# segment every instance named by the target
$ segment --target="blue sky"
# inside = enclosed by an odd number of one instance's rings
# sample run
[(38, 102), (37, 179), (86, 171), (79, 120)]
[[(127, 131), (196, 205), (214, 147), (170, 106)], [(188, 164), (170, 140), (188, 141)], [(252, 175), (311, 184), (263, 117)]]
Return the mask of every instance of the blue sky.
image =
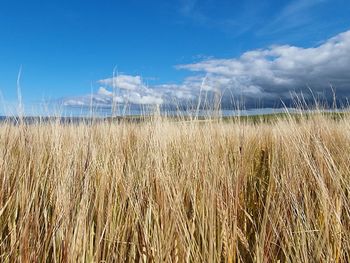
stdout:
[[(340, 93), (346, 95), (347, 87), (347, 68), (350, 58), (345, 57), (349, 50), (349, 37), (346, 33), (350, 28), (350, 2), (345, 0), (241, 1), (218, 0), (130, 1), (23, 1), (1, 0), (0, 5), (0, 90), (6, 102), (16, 101), (16, 79), (22, 66), (21, 83), (23, 101), (28, 104), (45, 99), (61, 99), (68, 105), (72, 104), (83, 105), (92, 89), (97, 102), (108, 104), (113, 96), (119, 102), (164, 103), (172, 99), (195, 99), (199, 92), (199, 86), (210, 92), (228, 90), (239, 91), (250, 97), (268, 98), (283, 96), (293, 87), (299, 88), (309, 85), (316, 89), (332, 84), (339, 87)], [(328, 55), (327, 59), (314, 61), (306, 67), (301, 66), (319, 54)], [(312, 79), (305, 75), (310, 68), (316, 68)], [(342, 44), (339, 52), (335, 52), (333, 45)], [(333, 64), (331, 68), (323, 69), (330, 60)], [(119, 76), (112, 78), (114, 68)], [(119, 89), (115, 94), (111, 93), (114, 87)], [(263, 73), (271, 79), (260, 78)], [(326, 72), (327, 78), (316, 78), (325, 75), (322, 69)], [(272, 59), (275, 64), (266, 66)], [(294, 64), (292, 70), (286, 64)]]

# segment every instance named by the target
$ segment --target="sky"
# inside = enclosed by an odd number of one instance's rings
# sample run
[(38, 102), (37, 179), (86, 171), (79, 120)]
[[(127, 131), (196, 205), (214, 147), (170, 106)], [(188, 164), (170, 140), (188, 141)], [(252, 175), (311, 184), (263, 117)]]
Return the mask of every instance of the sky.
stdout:
[(223, 103), (229, 104), (232, 98), (245, 97), (249, 106), (270, 107), (282, 100), (288, 100), (292, 92), (310, 92), (329, 94), (330, 87), (336, 90), (337, 96), (344, 98), (350, 95), (350, 2), (346, 0), (304, 0), (238, 1), (220, 0), (126, 1), (54, 0), (48, 1), (0, 0), (0, 103), (4, 105), (17, 103), (19, 85), (23, 104), (30, 105), (41, 102), (60, 103), (66, 106), (84, 106), (92, 104), (107, 106), (113, 103), (148, 104), (171, 104), (197, 101), (203, 94), (218, 95)]

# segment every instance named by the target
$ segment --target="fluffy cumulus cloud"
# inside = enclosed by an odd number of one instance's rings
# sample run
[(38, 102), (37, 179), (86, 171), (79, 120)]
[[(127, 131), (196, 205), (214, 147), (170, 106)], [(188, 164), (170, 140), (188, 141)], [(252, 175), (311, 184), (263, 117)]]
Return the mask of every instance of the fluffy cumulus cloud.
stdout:
[(97, 83), (111, 87), (117, 88), (125, 90), (136, 90), (141, 89), (144, 85), (140, 76), (120, 75), (118, 75), (118, 76), (97, 81), (99, 82)]
[[(331, 85), (334, 86), (339, 94), (345, 94), (350, 93), (350, 30), (330, 39), (324, 43), (316, 47), (310, 48), (303, 48), (285, 45), (283, 46), (273, 46), (267, 49), (255, 50), (244, 53), (239, 58), (227, 59), (211, 59), (192, 64), (176, 66), (178, 68), (206, 74), (208, 81), (208, 86), (212, 87), (216, 87), (221, 90), (226, 89), (230, 89), (233, 94), (246, 94), (247, 96), (264, 98), (265, 97), (284, 98), (289, 95), (290, 91), (306, 91), (309, 89), (316, 91), (322, 91)], [(196, 83), (195, 79), (192, 83)]]
[(113, 96), (113, 92), (112, 92), (108, 90), (104, 87), (100, 87), (98, 91), (98, 94), (103, 95), (109, 97)]
[(91, 104), (95, 106), (100, 106), (104, 107), (113, 105), (113, 103), (122, 104), (130, 104), (145, 105), (162, 104), (163, 100), (161, 94), (153, 89), (146, 86), (142, 80), (141, 76), (122, 75), (118, 75), (118, 76), (97, 81), (101, 85), (97, 92), (92, 94), (73, 98), (68, 98), (63, 101), (65, 106), (90, 106)]
[[(179, 84), (164, 84), (147, 87), (140, 76), (123, 75), (98, 81), (102, 86), (97, 93), (93, 98), (110, 104), (113, 100), (121, 103), (150, 104), (170, 104), (175, 102), (194, 101), (204, 94), (221, 94), (223, 101), (228, 101), (235, 97), (242, 96), (252, 101), (266, 101), (270, 103), (290, 98), (291, 91), (309, 93), (310, 89), (316, 93), (330, 91), (330, 85), (334, 88), (338, 96), (345, 97), (350, 95), (350, 30), (329, 39), (318, 46), (309, 48), (296, 47), (288, 45), (274, 46), (264, 49), (254, 50), (246, 52), (237, 58), (203, 60), (196, 63), (176, 66), (177, 69), (191, 71), (192, 75)], [(82, 100), (78, 98), (71, 98), (66, 101), (67, 104), (73, 104), (82, 105)]]

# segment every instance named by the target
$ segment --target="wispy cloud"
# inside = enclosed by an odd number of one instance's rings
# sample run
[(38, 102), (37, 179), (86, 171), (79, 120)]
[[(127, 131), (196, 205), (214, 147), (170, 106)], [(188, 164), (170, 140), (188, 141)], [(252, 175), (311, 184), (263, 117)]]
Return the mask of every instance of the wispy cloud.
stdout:
[(199, 4), (197, 0), (180, 0), (180, 4), (179, 11), (182, 16), (187, 19), (189, 19), (196, 24), (208, 26), (209, 25), (213, 25), (210, 17), (199, 9)]
[[(261, 5), (251, 1), (238, 2), (233, 4), (231, 3), (227, 8), (231, 9), (228, 16), (223, 15), (218, 17), (214, 14), (221, 9), (225, 9), (225, 7), (220, 7), (223, 3), (219, 4), (215, 1), (179, 0), (180, 3), (179, 12), (186, 20), (191, 22), (196, 25), (219, 30), (231, 36), (238, 36), (248, 31), (257, 23), (259, 23), (258, 14), (261, 8)], [(257, 19), (251, 19), (251, 17), (255, 17)], [(222, 10), (219, 12), (223, 13)]]
[(304, 26), (309, 23), (313, 21), (313, 10), (318, 6), (328, 2), (330, 0), (298, 0), (296, 1), (292, 1), (280, 10), (277, 15), (274, 16), (270, 22), (268, 22), (259, 30), (257, 34), (260, 35), (271, 34), (275, 34), (283, 31), (290, 30)]
[(189, 15), (193, 12), (197, 2), (197, 0), (180, 0), (180, 12), (185, 15)]

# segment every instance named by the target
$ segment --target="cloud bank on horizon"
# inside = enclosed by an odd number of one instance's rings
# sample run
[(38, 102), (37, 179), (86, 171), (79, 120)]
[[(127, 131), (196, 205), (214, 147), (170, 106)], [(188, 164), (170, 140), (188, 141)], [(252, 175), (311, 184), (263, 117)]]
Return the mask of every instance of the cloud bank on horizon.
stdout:
[(195, 101), (204, 94), (208, 95), (219, 94), (224, 104), (228, 104), (237, 98), (243, 98), (253, 107), (259, 103), (266, 107), (270, 107), (283, 100), (291, 100), (291, 92), (297, 92), (310, 93), (310, 89), (315, 93), (323, 93), (333, 87), (338, 97), (344, 98), (350, 95), (350, 30), (339, 34), (327, 40), (318, 46), (306, 48), (287, 45), (275, 45), (268, 48), (248, 51), (237, 58), (211, 58), (190, 64), (178, 65), (174, 68), (178, 70), (185, 70), (192, 72), (190, 76), (184, 79), (182, 83), (167, 83), (151, 86), (146, 85), (141, 76), (133, 76), (124, 74), (97, 81), (100, 87), (97, 93), (64, 99), (63, 104), (67, 106), (88, 106), (92, 105), (107, 107), (113, 103), (150, 105), (157, 104), (170, 105), (187, 103)]

